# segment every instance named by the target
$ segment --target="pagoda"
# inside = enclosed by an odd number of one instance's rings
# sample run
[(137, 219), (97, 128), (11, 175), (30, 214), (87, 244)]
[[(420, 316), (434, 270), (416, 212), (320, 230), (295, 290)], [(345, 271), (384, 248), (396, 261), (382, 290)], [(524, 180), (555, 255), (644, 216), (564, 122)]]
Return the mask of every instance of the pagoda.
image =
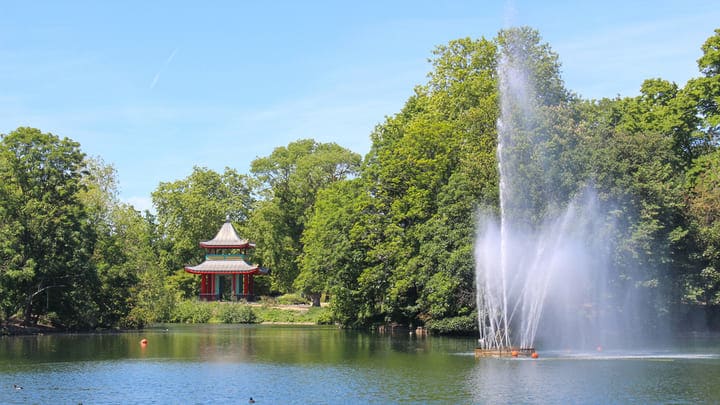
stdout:
[(257, 265), (251, 265), (246, 262), (248, 250), (255, 248), (255, 244), (243, 239), (239, 238), (228, 217), (216, 235), (212, 240), (200, 242), (199, 246), (206, 250), (205, 261), (196, 266), (186, 266), (184, 271), (201, 275), (201, 285), (199, 299), (207, 301), (221, 300), (224, 288), (222, 284), (228, 281), (228, 275), (232, 282), (231, 295), (235, 300), (244, 299), (248, 301), (254, 300), (254, 275), (266, 275), (269, 271), (261, 268)]

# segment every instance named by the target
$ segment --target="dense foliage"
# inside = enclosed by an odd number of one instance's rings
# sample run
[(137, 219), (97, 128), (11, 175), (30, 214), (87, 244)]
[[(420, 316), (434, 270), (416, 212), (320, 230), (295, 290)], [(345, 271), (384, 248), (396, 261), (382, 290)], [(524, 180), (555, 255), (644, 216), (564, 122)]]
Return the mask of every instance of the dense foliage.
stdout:
[(97, 236), (89, 220), (87, 211), (80, 198), (86, 167), (84, 156), (76, 142), (29, 128), (19, 128), (2, 138), (0, 153), (1, 200), (0, 204), (0, 243), (2, 247), (0, 255), (0, 290), (2, 294), (2, 309), (6, 318), (20, 309), (25, 323), (33, 322), (40, 313), (52, 314), (57, 318), (70, 319), (78, 326), (91, 325), (96, 322), (98, 311), (92, 299), (89, 306), (85, 297), (95, 294), (94, 286), (98, 283), (97, 274), (90, 265), (90, 257)]
[[(118, 201), (114, 168), (84, 155), (76, 142), (24, 127), (2, 136), (0, 155), (0, 313), (4, 321), (14, 317), (30, 324), (42, 319), (69, 327), (136, 326), (158, 321), (198, 322), (216, 318), (224, 322), (255, 322), (257, 315), (247, 308), (199, 306), (188, 300), (197, 295), (199, 279), (182, 271), (183, 265), (203, 260), (197, 242), (211, 238), (228, 215), (241, 235), (258, 243), (253, 260), (272, 270), (271, 276), (257, 278), (256, 290), (267, 296), (298, 292), (318, 306), (325, 296), (333, 320), (349, 327), (393, 322), (425, 326), (440, 333), (458, 333), (475, 328), (474, 241), (477, 213), (498, 213), (497, 128), (499, 109), (497, 66), (501, 54), (516, 55), (510, 47), (522, 47), (523, 63), (531, 68), (535, 92), (530, 95), (539, 110), (534, 123), (519, 123), (512, 168), (525, 179), (527, 199), (510, 208), (518, 215), (555, 209), (590, 185), (613, 207), (606, 218), (617, 242), (610, 253), (614, 284), (627, 283), (652, 298), (658, 322), (699, 314), (717, 325), (720, 301), (720, 29), (705, 42), (698, 64), (700, 75), (682, 86), (659, 78), (645, 80), (638, 96), (585, 100), (564, 88), (557, 56), (532, 28), (502, 30), (495, 39), (457, 39), (434, 49), (427, 83), (417, 86), (401, 110), (377, 126), (371, 135), (372, 148), (365, 158), (335, 144), (303, 139), (275, 149), (269, 156), (255, 159), (247, 176), (229, 167), (222, 174), (197, 166), (187, 178), (159, 185), (152, 195), (157, 214), (142, 213)], [(528, 227), (543, 219), (527, 215)], [(542, 143), (542, 148), (528, 149), (529, 142)]]

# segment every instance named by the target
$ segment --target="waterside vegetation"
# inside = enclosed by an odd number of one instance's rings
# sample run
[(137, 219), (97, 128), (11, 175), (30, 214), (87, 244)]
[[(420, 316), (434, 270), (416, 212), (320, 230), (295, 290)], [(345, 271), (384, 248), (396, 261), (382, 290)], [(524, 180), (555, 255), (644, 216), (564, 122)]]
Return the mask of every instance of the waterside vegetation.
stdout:
[(523, 37), (523, 48), (530, 53), (541, 118), (537, 131), (545, 131), (543, 152), (553, 154), (554, 167), (532, 165), (541, 158), (527, 154), (523, 169), (530, 178), (537, 169), (552, 179), (556, 198), (544, 208), (552, 211), (592, 184), (600, 200), (613, 205), (605, 220), (616, 244), (610, 254), (614, 282), (627, 284), (652, 296), (656, 324), (720, 328), (720, 28), (702, 46), (703, 55), (698, 61), (699, 75), (683, 85), (652, 77), (641, 84), (639, 96), (585, 100), (564, 87), (558, 57), (533, 28), (515, 28), (490, 39), (457, 39), (433, 50), (427, 82), (417, 86), (402, 110), (385, 118), (370, 135), (373, 145), (365, 158), (336, 144), (302, 138), (253, 161), (248, 174), (227, 167), (222, 173), (196, 166), (187, 178), (160, 184), (152, 195), (155, 212), (141, 212), (118, 199), (116, 170), (100, 158), (86, 156), (77, 142), (25, 126), (2, 136), (0, 143), (0, 319), (32, 325), (42, 323), (72, 330), (105, 327), (137, 327), (158, 322), (287, 322), (286, 315), (270, 307), (196, 302), (200, 279), (183, 271), (183, 265), (201, 263), (204, 253), (197, 242), (210, 239), (228, 215), (240, 235), (258, 244), (252, 260), (272, 270), (270, 276), (256, 278), (255, 293), (270, 298), (292, 293), (318, 307), (305, 313), (308, 322), (360, 327), (397, 323), (443, 333), (465, 333), (476, 328), (473, 245), (478, 211), (498, 213), (498, 178), (496, 156), (498, 107), (496, 60), (509, 32)]

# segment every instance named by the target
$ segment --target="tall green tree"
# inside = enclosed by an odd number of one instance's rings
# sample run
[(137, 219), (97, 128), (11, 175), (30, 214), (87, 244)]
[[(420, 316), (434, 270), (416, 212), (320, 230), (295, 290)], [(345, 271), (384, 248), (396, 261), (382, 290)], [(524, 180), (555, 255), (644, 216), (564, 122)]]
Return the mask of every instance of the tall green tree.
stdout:
[(251, 163), (251, 171), (258, 183), (257, 193), (262, 199), (255, 208), (247, 231), (257, 243), (257, 254), (262, 258), (263, 264), (271, 269), (272, 286), (276, 291), (285, 292), (292, 291), (295, 279), (299, 273), (298, 258), (303, 250), (301, 238), (315, 202), (318, 192), (332, 183), (354, 176), (358, 171), (361, 160), (360, 156), (334, 143), (320, 143), (310, 139), (303, 139), (275, 149), (270, 156), (256, 159)]
[(697, 116), (701, 119), (694, 137), (692, 139), (691, 146), (698, 150), (697, 155), (714, 150), (720, 145), (720, 28), (714, 31), (714, 35), (708, 38), (702, 46), (703, 55), (697, 62), (702, 76), (689, 80), (685, 88), (685, 95), (696, 108)]
[(93, 299), (98, 280), (89, 260), (95, 243), (95, 232), (88, 219), (87, 212), (79, 197), (84, 188), (83, 177), (86, 173), (85, 157), (76, 142), (31, 128), (22, 127), (2, 137), (0, 144), (0, 182), (2, 190), (0, 232), (3, 236), (0, 264), (0, 283), (4, 297), (2, 303), (6, 317), (21, 309), (25, 324), (36, 323), (38, 315), (54, 313), (57, 320), (69, 326), (89, 326), (97, 323), (98, 309)]
[(84, 187), (80, 194), (80, 199), (85, 206), (91, 226), (95, 229), (97, 238), (90, 263), (97, 273), (100, 285), (94, 292), (99, 311), (98, 325), (107, 327), (128, 326), (140, 326), (149, 323), (168, 319), (169, 307), (173, 304), (178, 289), (168, 285), (166, 273), (161, 267), (158, 252), (155, 218), (149, 212), (141, 213), (119, 200), (117, 173), (114, 167), (104, 163), (100, 158), (86, 158), (87, 174), (83, 179)]
[(699, 249), (697, 253), (698, 265), (697, 270), (686, 275), (684, 289), (686, 301), (695, 304), (717, 311), (720, 306), (720, 149), (714, 152), (703, 156), (697, 159), (694, 165), (687, 173), (687, 181), (689, 205), (689, 212), (695, 233), (693, 241)]
[(687, 170), (684, 175), (687, 226), (688, 232), (686, 239), (688, 247), (684, 253), (690, 265), (677, 276), (679, 280), (677, 289), (683, 293), (679, 303), (688, 304), (695, 308), (701, 308), (705, 313), (710, 326), (716, 325), (720, 309), (720, 231), (718, 216), (720, 204), (720, 180), (717, 175), (720, 171), (720, 155), (718, 151), (720, 146), (720, 29), (716, 29), (702, 46), (703, 56), (697, 61), (701, 76), (690, 80), (682, 90), (677, 99), (691, 110), (696, 126), (687, 143), (692, 161), (687, 164)]
[[(314, 306), (319, 306), (322, 293), (333, 291), (338, 295), (333, 294), (335, 307), (348, 298), (339, 289), (343, 288), (347, 289), (349, 285), (355, 285), (360, 271), (364, 264), (362, 260), (365, 254), (361, 247), (357, 245), (357, 240), (353, 238), (352, 231), (359, 213), (358, 206), (361, 190), (359, 178), (351, 180), (339, 181), (319, 191), (312, 213), (301, 238), (303, 250), (299, 258), (299, 274), (294, 283), (295, 288), (311, 298)], [(360, 306), (355, 302), (348, 306), (354, 312)]]
[(99, 285), (95, 292), (95, 299), (98, 304), (98, 324), (104, 326), (116, 326), (123, 315), (127, 314), (129, 310), (127, 300), (131, 286), (136, 282), (135, 275), (115, 271), (119, 265), (127, 259), (124, 253), (124, 241), (118, 240), (112, 215), (120, 203), (118, 198), (117, 173), (114, 167), (105, 163), (99, 158), (85, 158), (87, 173), (82, 180), (83, 188), (79, 194), (79, 198), (85, 207), (90, 225), (94, 230), (97, 238), (90, 260), (90, 264), (97, 273)]
[(203, 251), (197, 246), (200, 241), (212, 239), (228, 216), (235, 223), (242, 223), (247, 220), (253, 201), (249, 180), (245, 175), (239, 174), (236, 170), (228, 168), (221, 174), (206, 168), (194, 167), (192, 172), (186, 179), (161, 183), (152, 194), (153, 203), (157, 210), (157, 220), (161, 265), (168, 274), (182, 269), (184, 265), (200, 263), (203, 258)]
[(434, 68), (426, 85), (418, 86), (401, 111), (378, 126), (371, 136), (373, 142), (361, 174), (371, 198), (360, 222), (369, 240), (368, 266), (359, 279), (358, 294), (376, 298), (377, 314), (386, 319), (406, 323), (422, 323), (428, 320), (469, 314), (474, 309), (474, 265), (472, 255), (476, 213), (480, 206), (496, 213), (498, 201), (498, 181), (496, 153), (496, 126), (499, 108), (497, 72), (500, 51), (520, 42), (524, 52), (524, 63), (533, 68), (539, 104), (550, 108), (571, 98), (560, 80), (558, 58), (531, 28), (520, 28), (501, 32), (495, 40), (465, 38), (437, 47), (430, 62)]

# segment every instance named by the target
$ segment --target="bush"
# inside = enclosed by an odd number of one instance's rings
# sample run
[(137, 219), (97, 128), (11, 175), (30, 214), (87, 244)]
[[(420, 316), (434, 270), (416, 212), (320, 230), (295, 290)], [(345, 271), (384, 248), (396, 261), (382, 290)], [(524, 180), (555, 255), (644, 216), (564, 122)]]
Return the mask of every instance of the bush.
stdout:
[(332, 313), (329, 309), (320, 307), (312, 307), (308, 312), (308, 317), (318, 325), (330, 325), (334, 324), (334, 320), (332, 314)]
[(434, 319), (428, 320), (425, 325), (428, 330), (433, 333), (449, 335), (468, 335), (477, 334), (477, 317), (475, 313), (468, 315), (448, 318)]
[(253, 323), (257, 322), (257, 316), (251, 306), (240, 304), (230, 303), (228, 304), (220, 304), (218, 317), (222, 323)]
[(308, 304), (309, 300), (305, 298), (298, 294), (286, 294), (276, 298), (277, 303), (283, 305), (295, 305)]
[(285, 310), (277, 308), (265, 307), (259, 308), (259, 317), (261, 322), (289, 323), (296, 322), (295, 318), (296, 316), (295, 311)]
[(148, 320), (152, 316), (146, 308), (140, 307), (133, 307), (129, 312), (127, 316), (123, 317), (120, 322), (120, 326), (126, 328), (141, 328), (148, 324)]
[(258, 302), (264, 306), (269, 306), (276, 305), (277, 303), (276, 299), (274, 297), (270, 296), (261, 296), (258, 301)]
[(171, 321), (181, 323), (207, 323), (213, 316), (213, 303), (206, 303), (198, 301), (184, 300), (176, 304), (171, 316)]
[(253, 308), (248, 305), (237, 303), (207, 302), (192, 300), (182, 300), (177, 303), (172, 313), (171, 322), (182, 323), (210, 323), (214, 322), (231, 323), (255, 323), (259, 320)]

